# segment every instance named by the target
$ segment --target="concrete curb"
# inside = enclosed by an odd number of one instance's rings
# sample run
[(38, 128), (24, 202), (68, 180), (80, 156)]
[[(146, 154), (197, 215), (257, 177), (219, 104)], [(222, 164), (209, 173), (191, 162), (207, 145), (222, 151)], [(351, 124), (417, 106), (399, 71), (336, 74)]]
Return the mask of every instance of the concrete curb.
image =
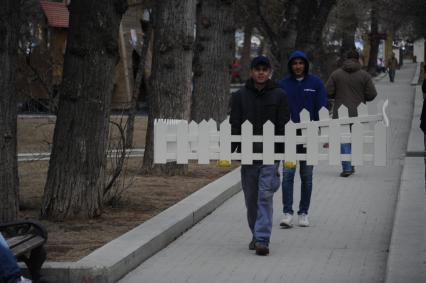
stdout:
[(422, 107), (423, 99), (421, 88), (421, 86), (415, 86), (415, 93), (413, 113), (411, 128), (410, 132), (406, 151), (408, 155), (412, 155), (416, 152), (424, 152), (424, 135), (420, 128), (419, 129), (420, 123), (420, 119)]
[(77, 262), (48, 262), (44, 264), (42, 270), (43, 278), (52, 282), (88, 282), (92, 283), (99, 282), (106, 283), (115, 282), (121, 278), (151, 256), (165, 247), (231, 197), (241, 190), (240, 179), (240, 167), (207, 185), (166, 210), (135, 228), (103, 246)]
[(415, 74), (411, 82), (411, 85), (417, 85), (419, 81), (420, 71), (421, 73), (420, 66), (421, 68), (421, 63), (417, 63), (416, 68)]
[[(426, 282), (426, 203), (425, 180), (425, 170), (424, 157), (404, 157), (404, 167), (401, 176), (401, 182), (398, 194), (397, 202), (387, 263), (385, 283), (414, 282)], [(419, 119), (421, 110), (422, 94), (419, 86), (416, 86), (415, 100), (412, 123), (407, 148), (407, 155), (412, 155), (417, 152), (424, 152), (423, 135), (419, 127)]]

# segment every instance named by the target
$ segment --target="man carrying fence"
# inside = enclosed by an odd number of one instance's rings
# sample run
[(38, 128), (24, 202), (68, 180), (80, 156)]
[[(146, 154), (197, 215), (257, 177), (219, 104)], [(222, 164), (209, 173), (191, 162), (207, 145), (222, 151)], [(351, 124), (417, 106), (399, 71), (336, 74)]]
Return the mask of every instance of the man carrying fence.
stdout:
[[(372, 100), (378, 95), (370, 75), (366, 71), (362, 70), (359, 61), (359, 53), (355, 50), (350, 50), (345, 55), (346, 59), (343, 63), (342, 67), (333, 72), (330, 76), (326, 84), (326, 88), (328, 93), (329, 98), (335, 98), (333, 113), (333, 119), (338, 118), (338, 109), (341, 105), (345, 105), (348, 109), (349, 117), (357, 117), (357, 108), (360, 103), (365, 103)], [(350, 161), (342, 161), (342, 171), (340, 175), (342, 177), (347, 177), (353, 174), (355, 170)], [(341, 145), (341, 154), (351, 154), (351, 143), (345, 143)]]
[[(250, 74), (251, 77), (242, 88), (232, 95), (231, 104), (230, 122), (233, 135), (241, 135), (241, 125), (247, 120), (253, 125), (253, 135), (263, 135), (263, 124), (269, 120), (275, 125), (275, 135), (283, 135), (285, 125), (289, 119), (289, 113), (286, 94), (270, 78), (272, 71), (270, 62), (268, 58), (264, 56), (258, 56), (252, 60)], [(247, 216), (249, 227), (252, 233), (252, 239), (249, 245), (249, 250), (255, 250), (257, 255), (265, 255), (269, 254), (269, 244), (272, 227), (273, 195), (279, 187), (280, 183), (279, 173), (278, 169), (279, 165), (279, 161), (275, 161), (274, 165), (263, 165), (262, 161), (254, 160), (252, 165), (241, 165), (241, 179), (247, 211)], [(262, 153), (262, 143), (257, 142), (253, 144), (253, 153)], [(275, 152), (282, 151), (284, 145), (280, 144), (275, 144)], [(240, 143), (233, 143), (233, 151), (240, 150)]]
[[(310, 119), (315, 121), (319, 120), (319, 112), (321, 108), (327, 106), (327, 96), (323, 82), (317, 77), (309, 73), (309, 62), (304, 52), (300, 51), (295, 51), (290, 55), (288, 65), (289, 75), (279, 82), (280, 87), (287, 93), (291, 116), (291, 120), (295, 123), (300, 123), (300, 118), (299, 113), (305, 108), (310, 114)], [(284, 166), (283, 171), (282, 192), (283, 210), (284, 216), (280, 223), (281, 227), (290, 228), (293, 224), (293, 194), (294, 178), (296, 170), (296, 165), (292, 160), (283, 161)], [(301, 197), (299, 205), (298, 216), (299, 226), (305, 227), (309, 226), (308, 213), (312, 190), (312, 185), (313, 165), (307, 165), (306, 161), (300, 161)], [(306, 148), (302, 145), (297, 145), (297, 153), (306, 153)], [(299, 129), (297, 135), (302, 134)]]

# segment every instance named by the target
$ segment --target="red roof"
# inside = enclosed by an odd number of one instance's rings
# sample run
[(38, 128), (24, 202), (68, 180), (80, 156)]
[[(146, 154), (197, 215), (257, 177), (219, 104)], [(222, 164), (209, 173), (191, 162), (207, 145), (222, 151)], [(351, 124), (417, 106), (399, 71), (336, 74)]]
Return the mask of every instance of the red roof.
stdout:
[(67, 7), (65, 3), (57, 2), (52, 2), (40, 0), (40, 4), (44, 13), (47, 18), (49, 26), (53, 27), (64, 28), (68, 28), (69, 24), (69, 12)]

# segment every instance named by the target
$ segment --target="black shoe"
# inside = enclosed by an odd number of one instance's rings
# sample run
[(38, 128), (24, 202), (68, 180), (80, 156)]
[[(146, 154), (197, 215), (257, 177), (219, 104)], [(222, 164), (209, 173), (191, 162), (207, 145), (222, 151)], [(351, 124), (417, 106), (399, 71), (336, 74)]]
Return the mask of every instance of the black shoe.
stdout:
[(269, 254), (269, 247), (267, 245), (260, 243), (256, 243), (255, 245), (256, 255), (258, 255), (265, 256)]
[(250, 242), (248, 246), (249, 248), (249, 250), (255, 250), (255, 242), (256, 244), (255, 239), (251, 239), (253, 240)]
[(344, 171), (340, 173), (340, 177), (348, 177), (353, 173), (350, 171)]

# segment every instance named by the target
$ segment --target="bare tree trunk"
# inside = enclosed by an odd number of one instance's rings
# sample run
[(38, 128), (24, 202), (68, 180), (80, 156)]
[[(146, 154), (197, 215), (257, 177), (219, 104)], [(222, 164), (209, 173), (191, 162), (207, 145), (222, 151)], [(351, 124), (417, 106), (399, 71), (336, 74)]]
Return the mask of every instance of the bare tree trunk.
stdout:
[(299, 2), (298, 27), (297, 31), (296, 48), (305, 51), (312, 64), (311, 71), (321, 75), (322, 71), (321, 62), (325, 61), (323, 57), (324, 53), (322, 41), (322, 34), (324, 26), (327, 22), (328, 16), (333, 7), (336, 3), (336, 0), (323, 0), (319, 1), (315, 0), (306, 0), (302, 2)]
[(121, 18), (127, 7), (127, 1), (122, 0), (97, 1), (93, 0), (72, 0), (70, 8), (70, 21), (64, 67), (64, 77), (59, 93), (60, 97), (57, 120), (54, 133), (52, 153), (49, 165), (48, 175), (44, 193), (41, 213), (42, 217), (58, 220), (73, 217), (95, 217), (101, 214), (106, 162), (106, 154), (110, 108), (115, 69), (118, 58), (118, 32)]
[(339, 2), (339, 11), (338, 28), (342, 43), (339, 53), (340, 53), (340, 58), (343, 59), (346, 52), (350, 50), (354, 50), (356, 48), (355, 43), (355, 36), (356, 30), (358, 26), (358, 19), (355, 12), (355, 4), (351, 1), (345, 1), (343, 4)]
[(19, 16), (18, 14), (20, 1), (12, 0), (4, 0), (0, 2), (0, 88), (1, 92), (0, 99), (0, 223), (15, 220), (17, 216), (19, 208), (19, 181), (17, 167), (17, 135), (16, 74), (16, 69), (17, 61)]
[(370, 44), (370, 48), (368, 64), (367, 68), (368, 72), (372, 75), (376, 75), (377, 65), (377, 60), (380, 41), (378, 26), (378, 5), (377, 0), (372, 0), (371, 19), (371, 30), (369, 36)]
[(197, 32), (193, 67), (194, 73), (194, 89), (192, 99), (192, 119), (197, 122), (201, 122), (203, 119), (208, 120), (211, 118), (220, 124), (226, 118), (229, 103), (230, 93), (230, 68), (234, 54), (235, 30), (234, 26), (232, 1), (200, 0), (197, 9)]
[(143, 38), (143, 44), (142, 48), (140, 52), (140, 56), (139, 63), (134, 81), (133, 91), (131, 101), (127, 122), (126, 131), (126, 136), (125, 141), (126, 143), (125, 148), (132, 148), (133, 142), (134, 125), (137, 107), (137, 102), (144, 77), (145, 64), (150, 42), (152, 31), (152, 25), (147, 21), (142, 22)]
[(268, 16), (266, 16), (264, 11), (261, 9), (262, 5), (260, 0), (256, 0), (257, 6), (257, 14), (259, 17), (261, 30), (268, 40), (271, 47), (270, 49), (274, 60), (272, 61), (274, 73), (273, 75), (274, 79), (280, 79), (288, 72), (287, 65), (289, 52), (294, 51), (297, 35), (298, 2), (302, 0), (288, 1), (284, 7), (285, 13), (284, 17), (285, 19), (282, 24), (279, 24), (279, 30), (274, 29), (268, 21)]
[(196, 0), (166, 0), (162, 1), (156, 1), (154, 24), (154, 43), (152, 71), (149, 89), (149, 106), (148, 125), (142, 172), (156, 174), (185, 174), (187, 171), (187, 166), (170, 163), (166, 165), (153, 165), (153, 127), (154, 119), (158, 118), (179, 119), (189, 120), (190, 116), (192, 81), (192, 69), (195, 20)]
[(253, 33), (253, 27), (254, 29), (252, 22), (250, 21), (245, 25), (244, 30), (244, 39), (243, 46), (240, 63), (241, 68), (240, 69), (240, 77), (243, 82), (244, 82), (249, 78), (250, 74), (251, 49), (251, 40)]

